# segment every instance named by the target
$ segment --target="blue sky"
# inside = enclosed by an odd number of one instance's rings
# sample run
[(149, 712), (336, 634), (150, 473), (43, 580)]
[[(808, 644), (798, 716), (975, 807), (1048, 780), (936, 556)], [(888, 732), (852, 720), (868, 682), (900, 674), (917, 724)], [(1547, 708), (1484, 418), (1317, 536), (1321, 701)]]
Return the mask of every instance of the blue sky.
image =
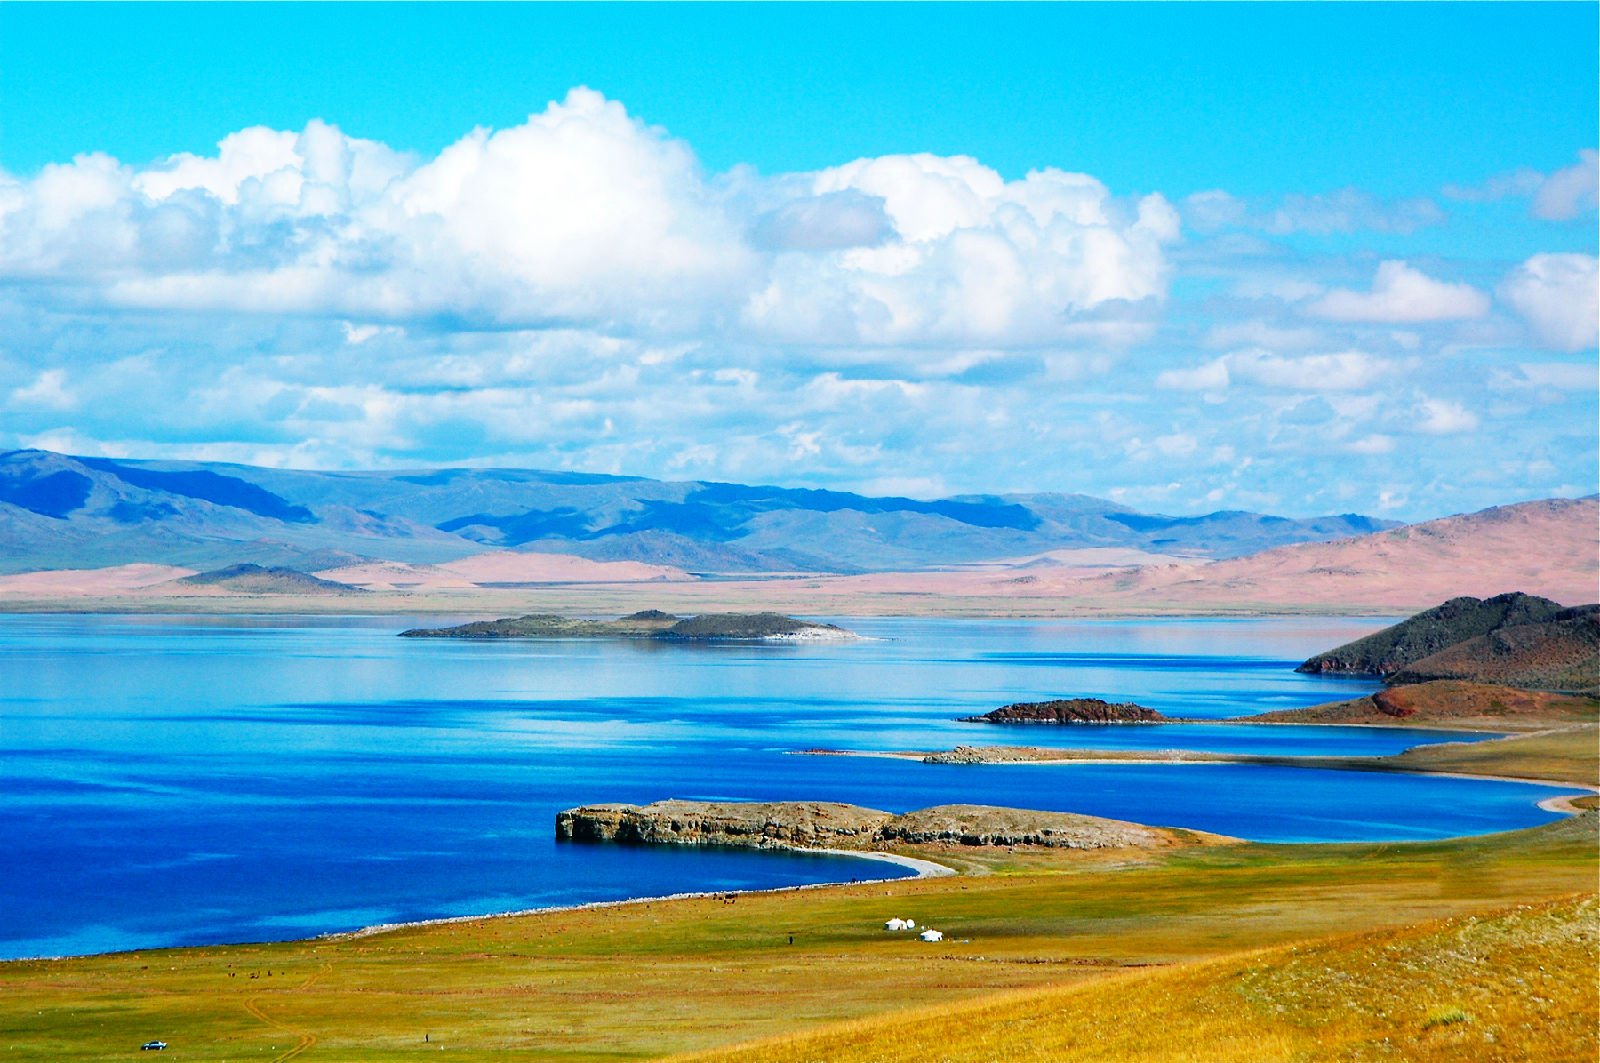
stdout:
[(0, 445), (332, 467), (494, 463), (906, 492), (1077, 490), (1176, 513), (1233, 507), (1295, 513), (1358, 510), (1408, 519), (1595, 487), (1596, 10), (1593, 4), (1432, 5), (265, 5), (0, 5)]

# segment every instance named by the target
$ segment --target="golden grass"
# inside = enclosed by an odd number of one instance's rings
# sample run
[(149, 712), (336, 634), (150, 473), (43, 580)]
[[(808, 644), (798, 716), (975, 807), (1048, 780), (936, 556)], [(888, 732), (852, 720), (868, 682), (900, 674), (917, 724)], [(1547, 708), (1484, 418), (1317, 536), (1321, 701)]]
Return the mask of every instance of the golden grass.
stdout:
[[(1356, 930), (1394, 927), (1592, 889), (1596, 878), (1595, 813), (1538, 828), (1491, 837), (1416, 844), (1204, 847), (1142, 855), (960, 851), (967, 876), (745, 896), (735, 904), (687, 900), (413, 927), (362, 937), (0, 964), (0, 1045), (7, 1059), (63, 1061), (120, 1058), (155, 1036), (174, 1045), (167, 1058), (269, 1060), (304, 1048), (298, 1059), (386, 1059), (442, 1045), (453, 1059), (625, 1060), (696, 1051), (924, 1006), (942, 1010), (1014, 990), (1104, 982), (1137, 965), (1187, 963)], [(882, 920), (896, 913), (939, 926), (951, 940), (933, 946), (881, 931)], [(1428, 1007), (1475, 1009), (1472, 1001), (1439, 998)]]
[(1446, 1063), (1462, 1060), (1592, 1061), (1600, 1049), (1595, 973), (1600, 964), (1600, 902), (1587, 897), (1426, 924), (1398, 932), (1368, 933), (1049, 989), (999, 996), (970, 1004), (908, 1010), (807, 1035), (685, 1057), (703, 1063), (1051, 1063), (1061, 1060), (1261, 1061), (1383, 1059)]
[(1476, 743), (1419, 746), (1382, 760), (1395, 767), (1408, 770), (1494, 775), (1533, 779), (1573, 782), (1592, 787), (1600, 783), (1600, 725), (1584, 724), (1538, 733), (1515, 736)]

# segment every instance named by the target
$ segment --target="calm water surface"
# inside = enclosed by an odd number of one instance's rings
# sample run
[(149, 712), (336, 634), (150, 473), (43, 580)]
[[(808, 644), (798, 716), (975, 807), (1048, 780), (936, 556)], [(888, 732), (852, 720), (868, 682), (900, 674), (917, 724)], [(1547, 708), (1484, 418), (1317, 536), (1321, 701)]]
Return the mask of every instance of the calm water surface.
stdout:
[(0, 957), (295, 937), (375, 923), (703, 889), (735, 889), (896, 875), (896, 868), (849, 859), (722, 850), (559, 845), (551, 837), (554, 812), (578, 803), (679, 798), (840, 800), (898, 811), (957, 801), (1076, 811), (1276, 841), (1418, 839), (1508, 829), (1554, 818), (1535, 805), (1555, 789), (1487, 781), (1224, 765), (931, 766), (891, 760), (789, 755), (804, 748), (924, 749), (985, 742), (1284, 753), (1383, 754), (1423, 742), (1483, 736), (1344, 728), (1214, 725), (1015, 729), (953, 722), (1011, 701), (1070, 695), (1137, 701), (1172, 715), (1212, 719), (1359, 696), (1372, 682), (1295, 675), (1298, 660), (1382, 626), (1379, 620), (1118, 622), (850, 620), (847, 625), (877, 640), (850, 644), (689, 646), (618, 642), (475, 642), (396, 639), (398, 629), (454, 618), (257, 618), (0, 616), (0, 824), (9, 849), (0, 884)]

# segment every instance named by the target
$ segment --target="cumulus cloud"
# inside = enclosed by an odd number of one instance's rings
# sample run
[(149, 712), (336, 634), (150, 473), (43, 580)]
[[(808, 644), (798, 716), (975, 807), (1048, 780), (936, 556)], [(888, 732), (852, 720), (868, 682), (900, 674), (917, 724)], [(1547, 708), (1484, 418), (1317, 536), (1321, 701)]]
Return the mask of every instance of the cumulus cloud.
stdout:
[(1089, 176), (1047, 169), (1010, 183), (972, 158), (923, 155), (870, 158), (814, 173), (706, 175), (689, 146), (629, 114), (621, 103), (581, 87), (508, 130), (475, 129), (431, 158), (417, 159), (315, 120), (299, 132), (253, 127), (225, 136), (213, 155), (178, 154), (141, 168), (98, 154), (45, 168), (31, 180), (0, 177), (0, 271), (60, 302), (188, 312), (253, 312), (334, 317), (363, 324), (443, 322), (457, 328), (584, 328), (617, 335), (699, 335), (859, 344), (1028, 344), (1086, 334), (1105, 339), (1137, 335), (1167, 290), (1165, 245), (1178, 239), (1178, 215), (1159, 195), (1123, 202)]
[(1394, 324), (1411, 324), (1483, 317), (1489, 311), (1489, 299), (1469, 284), (1454, 284), (1434, 279), (1400, 261), (1390, 260), (1380, 264), (1370, 291), (1362, 292), (1340, 289), (1330, 292), (1309, 306), (1308, 311), (1313, 315), (1335, 321)]
[(1557, 350), (1576, 351), (1595, 346), (1600, 328), (1600, 260), (1588, 254), (1535, 254), (1511, 272), (1500, 287), (1501, 295), (1526, 321), (1543, 344)]
[(1104, 312), (1164, 298), (1169, 268), (1162, 246), (1178, 239), (1178, 215), (1162, 196), (1148, 196), (1131, 205), (1116, 201), (1101, 183), (1085, 175), (1043, 169), (1012, 183), (971, 158), (912, 155), (864, 159), (813, 174), (809, 190), (814, 202), (837, 201), (878, 204), (893, 231), (821, 254), (778, 253), (771, 261), (767, 284), (745, 304), (743, 320), (754, 333), (794, 342), (893, 345), (914, 342), (996, 344), (1041, 342), (1091, 334), (1103, 339), (1139, 335), (1137, 314)]

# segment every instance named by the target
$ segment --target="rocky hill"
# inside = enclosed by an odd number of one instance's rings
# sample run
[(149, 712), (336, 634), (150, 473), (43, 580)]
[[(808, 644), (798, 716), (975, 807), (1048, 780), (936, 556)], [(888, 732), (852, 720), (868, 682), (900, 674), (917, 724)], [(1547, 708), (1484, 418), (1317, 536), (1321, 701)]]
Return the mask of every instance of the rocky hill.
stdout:
[(1588, 693), (1600, 691), (1600, 604), (1566, 608), (1546, 599), (1514, 592), (1485, 600), (1467, 597), (1453, 599), (1372, 635), (1311, 658), (1297, 668), (1301, 672), (1381, 675), (1392, 686), (1442, 679), (1459, 679), (1531, 689)]
[(982, 715), (961, 718), (961, 722), (1004, 724), (1051, 724), (1084, 725), (1158, 723), (1167, 720), (1160, 712), (1132, 703), (1109, 703), (1101, 699), (1079, 698), (1010, 704)]
[(889, 845), (1037, 846), (1068, 849), (1163, 848), (1212, 840), (1212, 836), (1069, 813), (1044, 812), (971, 805), (943, 805), (899, 815), (847, 804), (811, 802), (706, 802), (671, 800), (648, 805), (608, 804), (585, 806), (557, 813), (556, 836), (565, 840), (731, 846), (868, 849)]
[(1590, 605), (1562, 611), (1539, 622), (1502, 625), (1483, 635), (1457, 643), (1408, 665), (1389, 677), (1390, 684), (1408, 684), (1440, 679), (1460, 679), (1497, 683), (1533, 689), (1593, 693), (1600, 692), (1600, 605)]
[(1541, 597), (1513, 592), (1483, 600), (1468, 596), (1455, 598), (1366, 637), (1306, 660), (1295, 671), (1313, 674), (1364, 674), (1386, 676), (1452, 646), (1503, 627), (1550, 619), (1563, 611), (1563, 605)]
[(1390, 527), (1392, 523), (1352, 514), (1297, 519), (1234, 511), (1186, 516), (1151, 515), (1080, 494), (976, 495), (934, 500), (868, 496), (847, 492), (515, 469), (441, 469), (388, 472), (315, 472), (212, 463), (87, 458), (29, 450), (0, 453), (0, 573), (152, 562), (204, 570), (241, 562), (318, 572), (376, 561), (435, 566), (492, 550), (563, 554), (600, 562), (631, 562), (704, 573), (797, 571), (836, 572), (907, 570), (1044, 554), (1064, 549), (1122, 550), (1141, 555), (1232, 557), (1287, 543), (1336, 538)]

